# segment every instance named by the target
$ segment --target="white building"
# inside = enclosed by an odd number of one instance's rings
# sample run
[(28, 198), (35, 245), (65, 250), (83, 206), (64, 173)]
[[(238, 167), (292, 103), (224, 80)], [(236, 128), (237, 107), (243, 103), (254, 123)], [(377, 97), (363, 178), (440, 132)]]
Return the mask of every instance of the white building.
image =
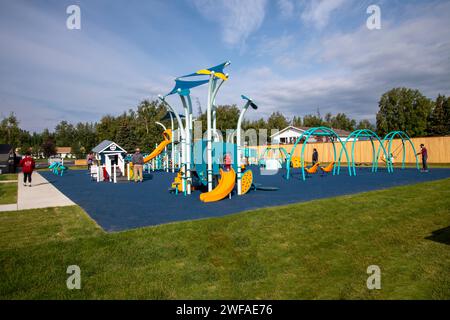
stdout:
[[(312, 128), (308, 127), (299, 127), (289, 126), (270, 136), (272, 144), (294, 144), (299, 137), (306, 131)], [(308, 140), (309, 143), (320, 142), (325, 142), (329, 141), (328, 137), (316, 136), (311, 136)], [(339, 137), (340, 139), (344, 140), (352, 133), (344, 130), (337, 129), (333, 129)], [(353, 138), (349, 140), (353, 142)]]

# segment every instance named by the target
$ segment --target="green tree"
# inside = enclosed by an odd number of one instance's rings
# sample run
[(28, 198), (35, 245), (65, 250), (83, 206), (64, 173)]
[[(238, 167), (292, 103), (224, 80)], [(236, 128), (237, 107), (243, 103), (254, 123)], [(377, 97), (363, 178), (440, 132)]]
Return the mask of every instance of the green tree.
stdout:
[(65, 147), (70, 146), (73, 144), (75, 137), (75, 129), (73, 125), (64, 120), (59, 123), (55, 128), (55, 142), (58, 147)]
[(301, 117), (294, 116), (292, 120), (292, 126), (297, 127), (302, 127), (303, 124), (302, 119)]
[(351, 119), (344, 113), (339, 113), (335, 116), (328, 120), (330, 121), (329, 126), (333, 128), (338, 129), (349, 131), (354, 131), (356, 125), (356, 121), (352, 119)]
[(239, 117), (240, 111), (236, 105), (221, 105), (216, 108), (217, 120), (217, 124), (216, 122), (217, 129), (221, 131), (224, 137), (227, 129), (232, 130), (236, 130), (237, 124)]
[(436, 100), (434, 104), (433, 109), (430, 116), (429, 124), (429, 128), (428, 130), (431, 135), (446, 135), (450, 134), (450, 97), (446, 98), (444, 95), (439, 95)]
[(56, 154), (56, 145), (53, 139), (49, 138), (45, 140), (44, 141), (41, 147), (41, 150), (44, 156), (44, 157), (48, 158)]
[(356, 129), (368, 129), (374, 131), (376, 130), (375, 126), (368, 120), (366, 119), (360, 120), (357, 126)]
[(118, 129), (119, 124), (116, 118), (110, 115), (105, 115), (107, 116), (102, 117), (99, 123), (96, 124), (96, 130), (99, 143), (100, 142), (104, 140), (113, 140), (116, 136)]
[(131, 152), (138, 147), (140, 147), (136, 138), (135, 132), (131, 122), (129, 118), (124, 114), (119, 121), (119, 125), (116, 136), (114, 140), (116, 143), (129, 152)]
[(303, 126), (306, 127), (317, 127), (325, 125), (325, 124), (322, 118), (318, 115), (305, 115), (303, 119)]
[(20, 139), (23, 131), (19, 127), (19, 122), (17, 118), (14, 113), (10, 113), (10, 115), (4, 118), (0, 123), (0, 143), (9, 144), (15, 147), (20, 147)]
[(393, 130), (401, 130), (406, 132), (411, 136), (421, 136), (426, 134), (428, 123), (428, 119), (431, 111), (432, 105), (431, 101), (423, 95), (417, 90), (405, 88), (395, 88), (383, 94), (379, 102), (379, 110), (376, 117), (377, 121), (377, 128), (380, 135), (384, 135)]
[(269, 130), (276, 129), (281, 130), (288, 126), (290, 124), (289, 123), (285, 116), (281, 113), (277, 111), (278, 112), (273, 112), (270, 116), (267, 121), (267, 127)]
[(72, 148), (72, 153), (78, 158), (84, 158), (88, 152), (90, 152), (95, 146), (98, 143), (95, 128), (95, 124), (91, 123), (83, 123), (79, 122), (74, 128), (74, 140), (70, 145)]

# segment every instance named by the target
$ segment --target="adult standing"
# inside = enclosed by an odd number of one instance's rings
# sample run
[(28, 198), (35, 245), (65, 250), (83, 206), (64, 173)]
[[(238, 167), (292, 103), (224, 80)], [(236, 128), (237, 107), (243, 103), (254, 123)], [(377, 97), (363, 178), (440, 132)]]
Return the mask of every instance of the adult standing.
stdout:
[(23, 177), (23, 185), (27, 187), (27, 180), (28, 182), (28, 186), (31, 187), (32, 177), (32, 173), (35, 168), (35, 162), (33, 158), (31, 156), (30, 152), (27, 152), (24, 158), (20, 161), (19, 166), (22, 167)]
[(422, 156), (422, 168), (423, 166), (422, 172), (428, 172), (428, 166), (427, 162), (428, 156), (427, 150), (424, 144), (421, 144), (420, 147), (421, 149), (419, 153), (416, 154)]
[(144, 160), (143, 156), (140, 152), (140, 148), (137, 148), (135, 153), (133, 155), (131, 161), (133, 165), (133, 169), (134, 181), (136, 182), (140, 181), (141, 183), (143, 180), (143, 170)]
[(312, 160), (312, 165), (314, 166), (318, 161), (319, 156), (318, 152), (316, 148), (313, 149)]

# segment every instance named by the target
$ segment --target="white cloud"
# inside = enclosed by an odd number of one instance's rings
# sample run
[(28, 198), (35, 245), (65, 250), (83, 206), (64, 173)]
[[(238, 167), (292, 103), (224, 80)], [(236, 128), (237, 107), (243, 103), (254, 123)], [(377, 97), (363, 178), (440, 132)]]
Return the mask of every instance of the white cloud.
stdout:
[(293, 16), (294, 14), (295, 6), (292, 0), (278, 0), (277, 3), (279, 9), (282, 17), (287, 18), (289, 18)]
[(222, 30), (222, 38), (225, 43), (232, 46), (239, 46), (244, 45), (247, 38), (254, 32), (259, 29), (262, 24), (263, 23), (266, 11), (266, 0), (247, 0), (243, 1), (239, 0), (195, 0), (195, 6), (204, 17), (212, 21), (216, 21), (220, 23)]
[[(450, 10), (450, 3), (430, 7), (427, 11), (420, 7), (415, 10), (421, 12), (421, 16), (404, 17), (402, 21), (391, 22), (384, 21), (382, 30), (370, 31), (364, 25), (359, 29), (346, 33), (328, 34), (303, 50), (315, 52), (316, 56), (308, 56), (308, 62), (316, 66), (315, 72), (310, 74), (305, 73), (305, 66), (293, 67), (286, 72), (272, 68), (263, 68), (262, 73), (251, 70), (244, 70), (238, 74), (232, 73), (234, 83), (230, 83), (231, 91), (248, 93), (259, 105), (258, 114), (249, 114), (249, 118), (269, 114), (274, 111), (281, 111), (289, 117), (314, 113), (319, 107), (322, 114), (344, 112), (357, 119), (368, 118), (373, 121), (378, 108), (378, 101), (383, 93), (395, 87), (403, 86), (418, 89), (425, 95), (433, 99), (440, 93), (450, 96), (450, 40), (448, 33), (450, 22), (447, 17)], [(297, 57), (301, 60), (301, 52)]]
[[(143, 98), (152, 97), (167, 90), (167, 84), (173, 81), (168, 77), (161, 77), (160, 66), (150, 62), (150, 56), (122, 38), (102, 30), (93, 31), (94, 26), (76, 31), (68, 31), (58, 18), (43, 10), (17, 2), (8, 9), (11, 16), (0, 20), (0, 86), (0, 115), (5, 115), (12, 111), (16, 112), (24, 129), (41, 130), (46, 127), (52, 128), (60, 120), (81, 121), (96, 121), (103, 115), (109, 113), (117, 114), (134, 105)], [(29, 24), (15, 24), (15, 28), (10, 27), (15, 19), (25, 20)], [(99, 36), (94, 39), (93, 34)]]
[(322, 28), (328, 24), (331, 14), (349, 0), (313, 0), (309, 2), (306, 8), (301, 15), (302, 20), (307, 23), (311, 23), (318, 28)]

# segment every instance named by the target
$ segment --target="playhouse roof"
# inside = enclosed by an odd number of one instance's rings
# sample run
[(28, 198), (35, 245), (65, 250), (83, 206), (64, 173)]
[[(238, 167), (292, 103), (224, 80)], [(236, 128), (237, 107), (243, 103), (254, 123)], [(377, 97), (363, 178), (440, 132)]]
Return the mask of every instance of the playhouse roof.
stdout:
[(121, 147), (116, 143), (112, 141), (108, 140), (103, 140), (103, 141), (91, 150), (95, 153), (100, 153), (106, 149), (113, 144), (115, 145), (124, 152), (126, 152), (126, 150)]

